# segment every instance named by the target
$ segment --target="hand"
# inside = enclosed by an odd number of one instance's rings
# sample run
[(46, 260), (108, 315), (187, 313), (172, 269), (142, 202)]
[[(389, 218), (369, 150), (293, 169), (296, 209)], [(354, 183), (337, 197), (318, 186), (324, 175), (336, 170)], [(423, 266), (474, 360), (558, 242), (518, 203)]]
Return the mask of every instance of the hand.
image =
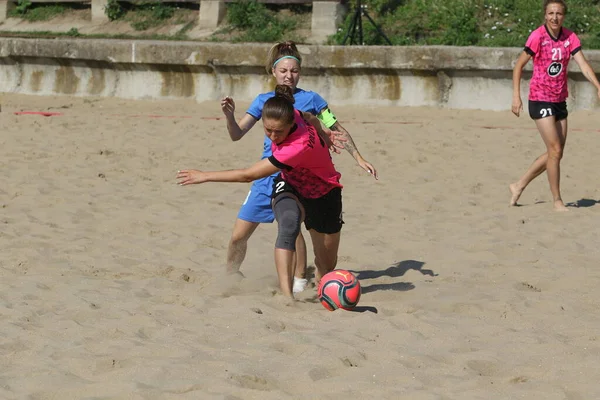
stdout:
[(344, 133), (337, 131), (333, 131), (326, 128), (322, 131), (327, 135), (328, 141), (327, 145), (330, 151), (335, 152), (333, 153), (341, 154), (340, 150), (345, 148), (343, 142), (347, 142)]
[(176, 178), (179, 179), (178, 184), (183, 186), (191, 184), (198, 184), (203, 183), (208, 181), (206, 173), (198, 170), (182, 170), (178, 172)]
[(235, 108), (235, 103), (232, 97), (227, 96), (221, 99), (221, 109), (225, 116), (232, 117), (234, 116)]
[[(512, 113), (518, 117), (520, 116), (520, 112), (524, 109), (523, 108), (522, 102), (520, 97), (516, 98), (513, 98), (512, 107)], [(600, 96), (600, 92), (599, 90), (599, 94)]]
[(360, 167), (362, 168), (370, 174), (377, 180), (378, 180), (378, 175), (376, 170), (373, 165), (368, 162), (361, 157), (357, 160), (357, 161)]

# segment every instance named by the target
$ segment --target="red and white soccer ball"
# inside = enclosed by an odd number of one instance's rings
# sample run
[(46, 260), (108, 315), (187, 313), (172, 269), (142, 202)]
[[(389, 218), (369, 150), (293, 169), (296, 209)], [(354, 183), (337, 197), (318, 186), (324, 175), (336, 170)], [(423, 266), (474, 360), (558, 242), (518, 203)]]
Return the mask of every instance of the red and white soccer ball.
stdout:
[(333, 311), (339, 308), (347, 310), (353, 309), (359, 302), (361, 294), (361, 289), (359, 281), (350, 271), (338, 269), (325, 274), (320, 280), (318, 288), (318, 298), (322, 305), (328, 310)]

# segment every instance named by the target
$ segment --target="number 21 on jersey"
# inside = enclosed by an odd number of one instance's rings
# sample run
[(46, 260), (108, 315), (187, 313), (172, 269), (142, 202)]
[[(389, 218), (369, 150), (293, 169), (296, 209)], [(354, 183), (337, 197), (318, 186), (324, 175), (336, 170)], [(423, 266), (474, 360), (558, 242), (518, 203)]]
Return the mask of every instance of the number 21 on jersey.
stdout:
[(552, 48), (552, 61), (558, 61), (562, 60), (562, 52), (561, 48)]

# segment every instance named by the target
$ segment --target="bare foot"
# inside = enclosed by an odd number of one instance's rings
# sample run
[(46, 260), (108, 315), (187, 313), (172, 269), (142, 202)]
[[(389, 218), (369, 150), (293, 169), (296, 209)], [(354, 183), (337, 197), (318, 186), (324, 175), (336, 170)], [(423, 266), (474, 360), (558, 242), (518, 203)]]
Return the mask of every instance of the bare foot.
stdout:
[(519, 188), (517, 183), (514, 183), (509, 185), (509, 189), (512, 195), (511, 197), (510, 206), (516, 206), (521, 194), (523, 190), (522, 188)]
[(240, 271), (227, 268), (225, 272), (226, 276), (230, 277), (230, 279), (240, 281), (240, 280), (245, 278), (244, 274)]
[(297, 300), (292, 296), (294, 295), (287, 295), (277, 291), (272, 292), (274, 296), (274, 300), (279, 304), (286, 307), (294, 306), (297, 302)]
[(554, 202), (554, 210), (560, 212), (568, 212), (569, 210), (565, 205), (562, 200), (558, 200)]

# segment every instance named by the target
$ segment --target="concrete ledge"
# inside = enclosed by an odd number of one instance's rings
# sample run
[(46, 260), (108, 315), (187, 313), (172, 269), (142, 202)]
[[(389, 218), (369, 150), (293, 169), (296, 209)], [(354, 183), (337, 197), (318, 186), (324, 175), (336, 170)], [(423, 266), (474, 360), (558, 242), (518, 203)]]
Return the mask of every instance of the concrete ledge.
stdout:
[[(270, 44), (245, 44), (79, 39), (36, 39), (2, 38), (0, 42), (0, 91), (45, 95), (65, 94), (84, 96), (114, 96), (126, 98), (191, 98), (199, 101), (216, 100), (225, 95), (233, 95), (237, 100), (250, 101), (259, 93), (273, 89), (273, 80), (265, 72), (264, 61)], [(516, 48), (492, 48), (432, 46), (424, 47), (300, 46), (304, 59), (301, 87), (318, 92), (332, 104), (392, 105), (405, 106), (434, 106), (454, 108), (501, 110), (509, 109), (512, 95), (511, 75), (513, 64), (522, 49)], [(583, 78), (575, 63), (570, 64), (570, 109), (591, 108), (598, 106), (595, 89)], [(600, 71), (600, 51), (586, 51), (586, 56), (596, 71)], [(523, 100), (527, 97), (528, 85), (523, 81)]]

